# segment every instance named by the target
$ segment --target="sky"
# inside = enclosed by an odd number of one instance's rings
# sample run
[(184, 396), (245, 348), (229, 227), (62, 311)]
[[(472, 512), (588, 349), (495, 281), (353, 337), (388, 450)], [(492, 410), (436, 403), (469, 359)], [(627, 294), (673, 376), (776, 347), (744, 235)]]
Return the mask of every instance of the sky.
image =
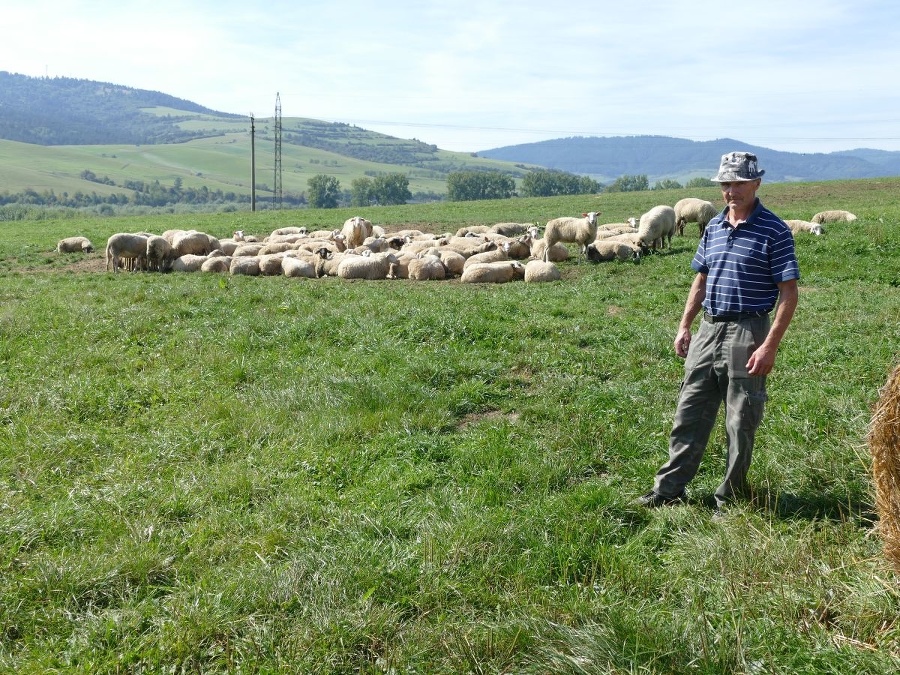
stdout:
[(900, 151), (900, 2), (860, 0), (757, 0), (739, 3), (638, 0), (524, 0), (502, 3), (491, 0), (195, 0), (113, 1), (35, 0), (4, 6), (0, 70), (38, 77), (73, 77), (162, 92), (223, 112), (273, 118), (279, 96), (282, 116), (341, 122), (407, 139), (414, 138), (447, 150), (470, 152), (566, 137), (660, 135), (699, 141), (730, 138), (771, 149), (808, 153), (867, 148)]

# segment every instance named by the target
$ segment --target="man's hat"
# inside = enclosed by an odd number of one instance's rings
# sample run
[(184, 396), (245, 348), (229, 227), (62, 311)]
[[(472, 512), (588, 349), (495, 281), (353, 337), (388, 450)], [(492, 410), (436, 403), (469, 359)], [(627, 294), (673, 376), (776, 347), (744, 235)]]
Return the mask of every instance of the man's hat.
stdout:
[(749, 152), (743, 152), (738, 151), (728, 153), (722, 156), (719, 170), (717, 175), (710, 180), (721, 183), (730, 182), (751, 181), (760, 178), (764, 175), (765, 171), (758, 169), (756, 155)]

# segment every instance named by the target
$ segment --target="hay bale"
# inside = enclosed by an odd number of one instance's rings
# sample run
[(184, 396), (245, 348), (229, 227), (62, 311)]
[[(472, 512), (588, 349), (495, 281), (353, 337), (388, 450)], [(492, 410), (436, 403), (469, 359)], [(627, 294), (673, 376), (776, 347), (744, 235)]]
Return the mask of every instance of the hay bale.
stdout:
[(897, 366), (880, 392), (880, 397), (875, 407), (868, 437), (869, 445), (872, 457), (872, 467), (876, 493), (876, 506), (879, 516), (878, 530), (883, 541), (883, 551), (888, 560), (900, 573), (900, 366)]

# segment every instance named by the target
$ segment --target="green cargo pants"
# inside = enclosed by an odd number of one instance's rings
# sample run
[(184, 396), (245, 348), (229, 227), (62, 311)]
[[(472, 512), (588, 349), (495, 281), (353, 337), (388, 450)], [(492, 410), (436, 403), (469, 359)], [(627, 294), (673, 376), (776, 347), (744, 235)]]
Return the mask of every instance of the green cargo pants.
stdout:
[(697, 473), (716, 419), (721, 402), (725, 402), (725, 424), (727, 443), (727, 454), (724, 478), (714, 493), (717, 506), (722, 506), (734, 497), (747, 493), (747, 475), (751, 461), (756, 431), (761, 421), (767, 396), (765, 376), (750, 376), (746, 367), (750, 355), (768, 334), (771, 319), (767, 315), (712, 324), (705, 316), (691, 343), (685, 363), (685, 375), (682, 383), (669, 444), (669, 458), (656, 475), (654, 490), (662, 496), (674, 496), (681, 493), (685, 486)]

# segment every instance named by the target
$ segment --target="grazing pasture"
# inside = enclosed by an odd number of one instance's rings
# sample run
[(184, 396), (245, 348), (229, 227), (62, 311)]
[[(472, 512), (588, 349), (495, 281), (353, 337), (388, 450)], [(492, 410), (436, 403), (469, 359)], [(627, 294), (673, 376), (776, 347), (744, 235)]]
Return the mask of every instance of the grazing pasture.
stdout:
[[(713, 523), (709, 501), (723, 469), (723, 429), (718, 428), (685, 506), (649, 512), (628, 503), (648, 488), (665, 452), (682, 366), (671, 345), (690, 282), (696, 227), (641, 262), (590, 263), (573, 254), (558, 282), (493, 284), (355, 280), (104, 271), (102, 245), (111, 233), (196, 228), (224, 238), (239, 229), (253, 235), (288, 226), (337, 228), (354, 210), (0, 222), (0, 670), (9, 672), (628, 673), (887, 673), (900, 669), (900, 585), (878, 541), (866, 432), (879, 389), (900, 359), (900, 180), (766, 185), (759, 195), (782, 218), (808, 219), (823, 209), (847, 209), (859, 220), (828, 225), (824, 236), (796, 235), (801, 271), (800, 304), (769, 383), (770, 399), (750, 475), (756, 498)], [(599, 222), (618, 222), (689, 195), (722, 203), (711, 189), (378, 208), (359, 212), (377, 225), (442, 232), (480, 223), (530, 222), (600, 210)], [(87, 235), (96, 252), (57, 254), (57, 240)]]

